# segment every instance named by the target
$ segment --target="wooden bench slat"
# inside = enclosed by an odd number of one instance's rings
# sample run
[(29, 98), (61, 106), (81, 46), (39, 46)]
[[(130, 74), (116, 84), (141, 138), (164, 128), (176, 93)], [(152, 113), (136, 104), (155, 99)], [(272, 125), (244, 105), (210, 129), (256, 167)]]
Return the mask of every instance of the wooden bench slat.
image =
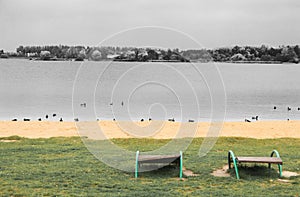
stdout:
[(236, 159), (239, 163), (243, 162), (252, 163), (270, 163), (281, 164), (283, 163), (281, 158), (273, 157), (236, 157)]
[(139, 156), (138, 161), (140, 163), (169, 163), (175, 161), (175, 160), (180, 158), (180, 155), (141, 155), (143, 156)]
[[(136, 152), (135, 173), (135, 178), (139, 177), (138, 176), (140, 165), (146, 163), (150, 163), (151, 165), (155, 164), (158, 168), (164, 167), (161, 165), (158, 166), (158, 164), (163, 164), (170, 165), (171, 163), (176, 164), (179, 168), (179, 178), (182, 179), (183, 171), (183, 155), (182, 151), (178, 152), (181, 154), (167, 155), (140, 155), (140, 152), (138, 151)], [(152, 170), (154, 170), (153, 168)]]

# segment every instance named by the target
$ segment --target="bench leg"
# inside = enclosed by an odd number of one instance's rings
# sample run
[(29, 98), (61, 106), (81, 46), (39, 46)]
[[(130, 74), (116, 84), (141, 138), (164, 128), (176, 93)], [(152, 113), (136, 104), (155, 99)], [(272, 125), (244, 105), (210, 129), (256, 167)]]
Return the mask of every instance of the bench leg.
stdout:
[(139, 156), (139, 151), (136, 152), (136, 157), (135, 170), (135, 178), (139, 177), (138, 176), (138, 172), (139, 164), (138, 160)]
[(279, 172), (279, 176), (282, 177), (282, 165), (280, 164), (278, 164)]
[(180, 152), (180, 174), (179, 175), (180, 179), (182, 179), (183, 169), (183, 155), (181, 150)]
[(236, 175), (236, 178), (239, 179), (240, 179), (236, 160), (234, 153), (230, 150), (228, 153), (228, 160), (229, 170), (231, 167), (231, 159), (232, 159)]
[[(274, 154), (276, 154), (276, 157), (279, 158), (280, 158), (279, 152), (277, 150), (273, 150), (270, 157), (273, 157)], [(279, 172), (279, 176), (282, 177), (282, 165), (280, 164), (278, 164)], [(271, 168), (271, 164), (269, 162), (269, 168)]]

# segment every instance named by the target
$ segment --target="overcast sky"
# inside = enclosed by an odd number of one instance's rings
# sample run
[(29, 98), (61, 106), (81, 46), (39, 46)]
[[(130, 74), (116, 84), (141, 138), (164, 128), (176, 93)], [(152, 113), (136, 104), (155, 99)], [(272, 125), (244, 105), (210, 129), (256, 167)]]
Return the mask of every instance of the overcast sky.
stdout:
[[(205, 47), (210, 48), (238, 45), (258, 45), (265, 44), (273, 46), (292, 44), (300, 44), (300, 0), (295, 0), (0, 0), (0, 48), (13, 52), (18, 45), (44, 45), (57, 44), (95, 46), (101, 41), (118, 32), (141, 26), (159, 26), (177, 30), (191, 36)], [(155, 39), (157, 43), (170, 39), (168, 48), (196, 48), (183, 39), (177, 39), (175, 34), (170, 34), (166, 40), (166, 34), (159, 36), (148, 31), (141, 32), (146, 36), (138, 33), (134, 44), (143, 45), (143, 39)], [(171, 37), (178, 41), (173, 43)]]

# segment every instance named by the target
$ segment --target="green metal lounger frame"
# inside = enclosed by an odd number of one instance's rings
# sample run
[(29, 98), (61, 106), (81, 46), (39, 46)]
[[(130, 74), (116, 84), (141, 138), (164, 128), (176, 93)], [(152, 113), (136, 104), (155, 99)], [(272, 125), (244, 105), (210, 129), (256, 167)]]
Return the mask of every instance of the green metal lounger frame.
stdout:
[[(271, 164), (277, 164), (279, 169), (279, 176), (282, 177), (282, 168), (283, 162), (277, 150), (273, 150), (270, 156), (271, 157), (236, 157), (233, 152), (233, 151), (230, 150), (228, 153), (228, 162), (229, 170), (231, 167), (231, 161), (233, 164), (233, 166), (235, 170), (236, 178), (239, 179), (240, 179), (238, 169), (238, 164), (241, 163), (267, 163), (269, 164), (268, 167), (271, 168)], [(272, 157), (275, 153), (276, 157)]]

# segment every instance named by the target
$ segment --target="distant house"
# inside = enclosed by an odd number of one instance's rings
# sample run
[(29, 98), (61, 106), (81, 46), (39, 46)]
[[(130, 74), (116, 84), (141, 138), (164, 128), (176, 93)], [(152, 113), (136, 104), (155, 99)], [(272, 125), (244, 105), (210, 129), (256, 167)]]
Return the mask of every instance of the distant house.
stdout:
[(232, 61), (242, 61), (247, 59), (242, 55), (243, 54), (238, 53), (236, 54), (234, 54), (231, 58)]
[(6, 54), (4, 53), (0, 55), (0, 58), (6, 58), (10, 57)]
[(36, 53), (26, 53), (26, 56), (29, 57), (37, 57), (38, 55), (38, 53), (34, 52)]
[(40, 55), (41, 60), (50, 60), (51, 56), (51, 53), (48, 51), (42, 51), (41, 50)]
[(18, 55), (18, 53), (14, 52), (9, 52), (6, 54), (10, 57), (17, 57)]
[(107, 59), (114, 59), (120, 57), (120, 55), (118, 54), (108, 54), (107, 57)]

